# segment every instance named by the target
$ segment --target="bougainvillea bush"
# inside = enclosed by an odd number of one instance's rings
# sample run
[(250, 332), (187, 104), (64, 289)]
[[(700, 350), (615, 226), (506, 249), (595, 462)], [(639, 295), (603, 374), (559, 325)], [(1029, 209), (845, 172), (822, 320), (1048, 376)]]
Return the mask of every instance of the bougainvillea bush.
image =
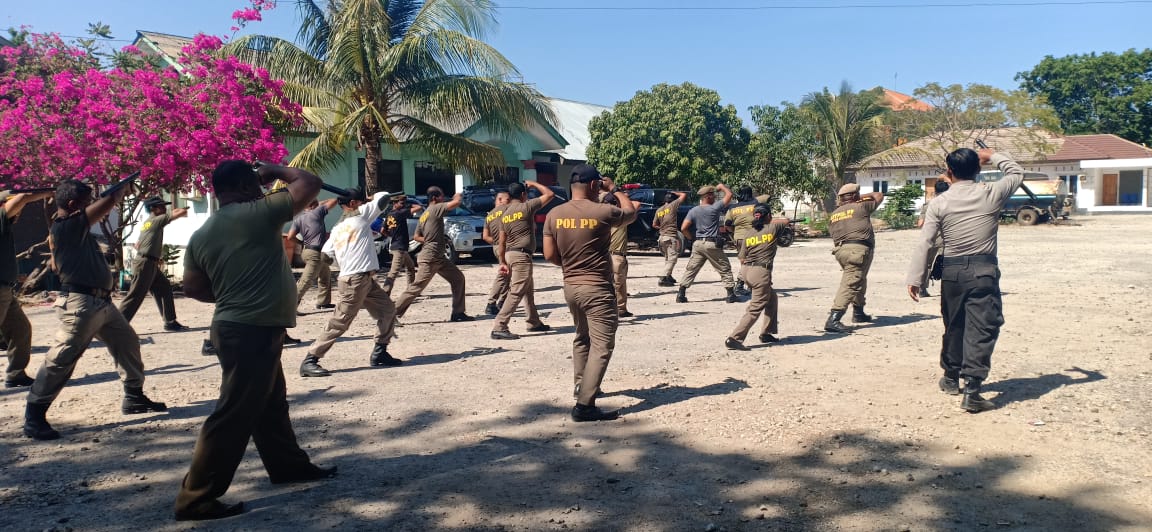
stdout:
[[(143, 192), (207, 190), (210, 171), (221, 159), (283, 161), (287, 155), (282, 135), (301, 123), (301, 107), (284, 97), (281, 82), (270, 78), (266, 71), (245, 64), (232, 57), (215, 56), (222, 39), (199, 34), (180, 56), (181, 70), (154, 66), (146, 61), (120, 61), (134, 66), (103, 69), (83, 50), (64, 43), (57, 35), (33, 35), (21, 45), (0, 49), (0, 189), (50, 185), (62, 178), (75, 178), (102, 185), (139, 170)], [(140, 54), (132, 47), (126, 47), (121, 53)]]

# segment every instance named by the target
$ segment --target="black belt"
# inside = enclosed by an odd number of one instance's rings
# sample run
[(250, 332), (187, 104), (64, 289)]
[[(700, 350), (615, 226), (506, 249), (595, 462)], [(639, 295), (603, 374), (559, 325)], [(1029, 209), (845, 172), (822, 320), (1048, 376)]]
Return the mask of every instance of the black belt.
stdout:
[(983, 254), (978, 255), (960, 256), (946, 256), (942, 257), (942, 264), (946, 266), (963, 265), (967, 265), (971, 263), (994, 264), (998, 264), (998, 260), (995, 255)]
[(305, 245), (304, 248), (307, 250), (311, 250), (319, 252), (322, 251), (322, 246), (309, 246)]
[(845, 240), (836, 245), (853, 244), (863, 245), (870, 248), (874, 247), (872, 241), (863, 240)]
[(61, 286), (61, 292), (68, 293), (75, 293), (103, 299), (110, 299), (111, 294), (110, 290), (66, 283)]
[(698, 237), (695, 239), (708, 242), (718, 242), (722, 239), (719, 237)]
[(772, 263), (770, 262), (762, 262), (760, 263), (745, 263), (745, 266), (753, 266), (760, 267), (766, 269), (772, 269)]

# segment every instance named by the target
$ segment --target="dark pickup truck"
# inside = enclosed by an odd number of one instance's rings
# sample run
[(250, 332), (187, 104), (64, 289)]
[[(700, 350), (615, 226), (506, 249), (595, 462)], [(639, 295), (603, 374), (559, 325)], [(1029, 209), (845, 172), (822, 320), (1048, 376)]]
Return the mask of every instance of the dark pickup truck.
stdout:
[[(663, 204), (665, 195), (671, 190), (660, 188), (652, 188), (646, 185), (632, 184), (625, 184), (621, 186), (633, 201), (637, 201), (641, 203), (636, 221), (629, 225), (628, 230), (629, 241), (641, 249), (650, 249), (658, 247), (659, 230), (651, 226), (656, 212)], [(678, 209), (677, 216), (677, 229), (679, 235), (679, 228), (687, 214), (696, 203), (694, 199), (694, 194), (690, 193)], [(687, 240), (680, 233), (682, 254), (689, 255), (692, 249)]]

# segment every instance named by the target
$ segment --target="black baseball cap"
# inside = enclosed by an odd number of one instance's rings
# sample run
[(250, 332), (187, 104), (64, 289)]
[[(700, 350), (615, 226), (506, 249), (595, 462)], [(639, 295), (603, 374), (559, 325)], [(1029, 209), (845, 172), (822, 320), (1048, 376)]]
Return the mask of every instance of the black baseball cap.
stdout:
[(341, 196), (338, 201), (340, 204), (345, 205), (353, 200), (362, 201), (367, 201), (367, 198), (364, 193), (363, 190), (358, 187), (352, 187), (347, 189), (345, 195)]
[(573, 170), (571, 178), (571, 182), (580, 183), (589, 183), (603, 178), (594, 166), (586, 164), (581, 164), (576, 166)]
[(171, 203), (164, 200), (158, 196), (154, 196), (144, 200), (143, 204), (146, 208), (151, 209), (158, 206), (171, 205)]

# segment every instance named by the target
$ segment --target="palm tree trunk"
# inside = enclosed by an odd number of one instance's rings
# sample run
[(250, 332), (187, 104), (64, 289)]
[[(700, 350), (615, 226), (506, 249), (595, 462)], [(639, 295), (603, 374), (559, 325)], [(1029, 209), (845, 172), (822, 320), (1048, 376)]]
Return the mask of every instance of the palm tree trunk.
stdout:
[(365, 182), (364, 191), (366, 195), (370, 197), (378, 191), (378, 175), (382, 141), (380, 132), (375, 123), (370, 119), (366, 119), (361, 126), (361, 143), (365, 151), (365, 166), (364, 170)]

